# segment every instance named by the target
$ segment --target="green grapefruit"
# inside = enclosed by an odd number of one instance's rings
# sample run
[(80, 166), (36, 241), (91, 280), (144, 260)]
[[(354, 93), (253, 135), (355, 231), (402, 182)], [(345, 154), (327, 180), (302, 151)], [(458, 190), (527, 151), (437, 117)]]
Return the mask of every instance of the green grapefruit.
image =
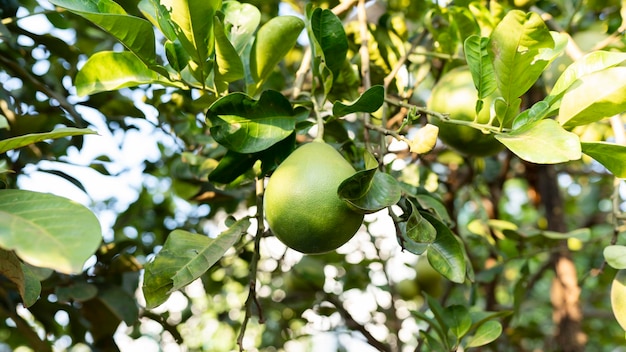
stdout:
[(289, 247), (300, 252), (308, 254), (325, 253), (336, 249), (352, 238), (363, 221), (363, 215), (350, 209), (346, 203), (339, 198), (337, 190), (341, 182), (355, 173), (354, 169), (331, 145), (315, 141), (301, 146), (282, 162), (270, 178), (265, 191), (264, 200), (265, 216), (270, 228), (276, 237)]
[[(447, 72), (437, 83), (433, 88), (427, 106), (429, 110), (449, 114), (451, 119), (470, 121), (474, 121), (477, 98), (477, 91), (474, 85), (468, 66), (462, 66)], [(430, 115), (429, 122), (439, 127), (439, 138), (444, 143), (462, 154), (476, 156), (487, 156), (495, 154), (503, 149), (503, 145), (491, 134), (486, 134), (475, 128), (447, 122)], [(477, 118), (476, 122), (484, 124), (488, 123), (490, 119), (490, 107), (492, 100), (488, 98), (484, 102), (484, 106)]]

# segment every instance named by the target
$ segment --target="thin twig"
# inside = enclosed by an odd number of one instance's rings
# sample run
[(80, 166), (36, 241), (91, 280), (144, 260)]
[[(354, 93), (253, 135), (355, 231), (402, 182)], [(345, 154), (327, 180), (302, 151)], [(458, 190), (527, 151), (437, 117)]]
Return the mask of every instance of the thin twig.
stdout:
[(256, 293), (257, 275), (257, 267), (260, 256), (260, 241), (265, 232), (263, 213), (264, 177), (258, 177), (256, 181), (256, 199), (257, 211), (255, 216), (257, 220), (257, 229), (254, 241), (254, 252), (250, 262), (249, 287), (249, 292), (245, 304), (245, 315), (237, 341), (240, 351), (244, 351), (243, 341), (248, 322), (253, 313), (253, 306), (256, 306), (259, 319), (259, 323), (263, 324), (265, 320), (264, 319), (262, 307), (259, 301)]

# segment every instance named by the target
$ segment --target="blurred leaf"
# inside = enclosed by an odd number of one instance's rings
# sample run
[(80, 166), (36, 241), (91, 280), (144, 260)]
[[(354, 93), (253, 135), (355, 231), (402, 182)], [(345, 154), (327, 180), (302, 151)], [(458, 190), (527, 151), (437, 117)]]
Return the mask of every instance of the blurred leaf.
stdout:
[(333, 115), (336, 117), (344, 116), (351, 113), (362, 112), (372, 113), (378, 110), (384, 104), (384, 89), (382, 85), (375, 85), (364, 92), (356, 101), (351, 104), (345, 104), (339, 101), (334, 102), (333, 107)]
[(13, 283), (16, 287), (22, 299), (24, 306), (28, 307), (35, 303), (41, 291), (41, 287), (38, 280), (31, 275), (26, 274), (19, 259), (13, 252), (0, 249), (0, 274)]
[(610, 294), (612, 310), (615, 317), (622, 329), (626, 330), (626, 269), (620, 269), (617, 273), (612, 283), (611, 288)]
[(36, 303), (39, 298), (41, 291), (41, 284), (40, 280), (42, 280), (41, 276), (33, 268), (33, 267), (20, 262), (24, 277), (24, 293), (20, 292), (25, 307), (29, 307)]
[(119, 320), (124, 321), (126, 325), (131, 326), (135, 324), (139, 317), (139, 308), (136, 300), (133, 295), (124, 290), (120, 286), (112, 285), (106, 285), (108, 286), (99, 287), (97, 299), (99, 299)]
[(542, 231), (541, 234), (545, 237), (552, 239), (565, 239), (574, 238), (584, 242), (588, 241), (591, 237), (591, 230), (588, 228), (581, 228), (566, 233), (562, 233), (551, 231)]
[(260, 23), (261, 19), (261, 12), (254, 6), (247, 3), (242, 3), (235, 1), (225, 1), (221, 9), (224, 14), (224, 24), (228, 38), (233, 45), (237, 53), (242, 56), (246, 47), (247, 46), (252, 44), (252, 39), (256, 30)]
[(66, 9), (83, 17), (97, 25), (115, 37), (149, 67), (156, 67), (156, 59), (155, 38), (152, 24), (144, 19), (137, 17), (128, 15), (121, 6), (111, 0), (90, 1), (70, 0), (52, 0), (51, 3), (55, 5)]
[(433, 268), (445, 277), (450, 280), (457, 283), (462, 283), (465, 281), (466, 269), (466, 263), (464, 253), (460, 243), (450, 229), (443, 223), (432, 215), (426, 212), (422, 212), (422, 216), (435, 227), (437, 234), (435, 241), (428, 247), (427, 256), (429, 262)]
[(502, 327), (501, 323), (497, 321), (492, 320), (484, 323), (479, 326), (473, 336), (472, 335), (465, 346), (467, 348), (483, 346), (492, 342), (500, 336), (502, 332)]
[(209, 124), (211, 133), (215, 140), (230, 150), (240, 153), (252, 153), (264, 150), (287, 137), (294, 131), (296, 122), (295, 113), (290, 103), (281, 93), (271, 90), (266, 90), (261, 95), (258, 101), (242, 93), (234, 93), (227, 95), (213, 103), (207, 112), (207, 123)]
[(55, 294), (60, 302), (65, 302), (72, 303), (72, 301), (83, 302), (92, 299), (98, 295), (98, 288), (93, 284), (85, 282), (75, 282), (68, 285), (56, 287)]
[(612, 67), (601, 71), (588, 74), (579, 78), (564, 94), (561, 103), (557, 121), (562, 124), (565, 128), (588, 124), (622, 112), (626, 110), (626, 77), (626, 67)]
[(605, 259), (607, 263), (612, 267), (616, 269), (626, 269), (626, 246), (622, 245), (610, 245), (605, 247), (603, 253)]
[(611, 143), (601, 142), (581, 142), (582, 152), (588, 155), (600, 163), (618, 178), (626, 178), (626, 146)]
[(465, 306), (456, 304), (444, 308), (444, 319), (447, 326), (450, 330), (456, 337), (459, 340), (466, 335), (472, 325), (472, 321), (468, 310)]
[(62, 138), (64, 137), (81, 135), (92, 134), (97, 134), (97, 132), (90, 129), (81, 129), (69, 127), (64, 128), (58, 128), (50, 132), (38, 133), (34, 133), (5, 139), (0, 141), (0, 154), (10, 150), (17, 149), (34, 143), (52, 139)]
[(544, 119), (522, 127), (509, 133), (503, 134), (496, 134), (495, 137), (510, 150), (523, 160), (535, 163), (546, 164), (562, 163), (567, 161), (580, 159), (582, 155), (579, 138), (576, 134), (566, 131), (555, 121), (551, 119)]
[(171, 293), (184, 287), (203, 274), (224, 255), (226, 251), (238, 241), (250, 225), (250, 221), (245, 218), (238, 221), (215, 238), (211, 238), (203, 235), (191, 233), (183, 230), (176, 230), (170, 233), (162, 249), (156, 256), (154, 260), (145, 266), (143, 290), (146, 300), (146, 308), (151, 309), (165, 302)]
[(258, 31), (250, 53), (250, 69), (256, 85), (251, 88), (250, 94), (252, 95), (258, 90), (280, 62), (290, 50), (294, 47), (301, 32), (304, 28), (304, 23), (300, 18), (293, 16), (279, 16), (271, 19), (264, 24)]
[(86, 260), (94, 253), (102, 241), (101, 226), (94, 214), (83, 206), (68, 199), (49, 194), (20, 190), (0, 190), (0, 246), (5, 249), (14, 250), (19, 257), (26, 262), (36, 266), (51, 268), (66, 274), (81, 273)]
[(87, 191), (79, 180), (72, 176), (62, 171), (58, 170), (53, 170), (39, 169), (40, 172), (48, 173), (54, 175), (58, 176), (66, 180), (87, 194)]

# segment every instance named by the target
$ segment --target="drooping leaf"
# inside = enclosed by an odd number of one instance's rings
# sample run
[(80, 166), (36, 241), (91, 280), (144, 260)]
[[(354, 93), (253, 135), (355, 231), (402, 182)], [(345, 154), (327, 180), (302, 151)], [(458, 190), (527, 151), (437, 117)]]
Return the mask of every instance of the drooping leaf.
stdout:
[(38, 133), (34, 133), (5, 139), (0, 141), (0, 154), (7, 151), (23, 147), (35, 143), (51, 139), (55, 139), (72, 136), (91, 134), (97, 134), (97, 132), (90, 129), (81, 129), (70, 127), (66, 128), (59, 128), (50, 132)]
[(215, 81), (232, 82), (244, 78), (244, 70), (242, 62), (239, 55), (227, 37), (225, 32), (224, 25), (220, 19), (216, 15), (214, 20), (215, 32), (215, 63), (216, 67), (215, 74)]
[(360, 112), (372, 113), (378, 110), (384, 104), (384, 87), (381, 85), (375, 85), (364, 92), (357, 100), (350, 104), (345, 104), (339, 101), (334, 102), (333, 107), (333, 115), (336, 117), (344, 116), (351, 113)]
[(579, 138), (576, 134), (566, 131), (555, 121), (551, 119), (544, 119), (531, 124), (526, 125), (520, 129), (504, 134), (496, 134), (495, 137), (510, 150), (522, 159), (530, 162), (542, 164), (549, 164), (560, 163), (580, 159), (582, 155)]
[(413, 203), (414, 202), (409, 202), (411, 206), (412, 211), (407, 220), (406, 229), (406, 234), (409, 239), (414, 242), (424, 244), (430, 244), (434, 242), (437, 236), (437, 232), (433, 225), (425, 219), (420, 213)]
[[(497, 87), (493, 65), (489, 56), (488, 43), (489, 45), (489, 38), (476, 35), (472, 35), (465, 40), (464, 45), (464, 50), (467, 63), (473, 78), (474, 84), (478, 92), (478, 99), (485, 99), (496, 91)], [(481, 110), (477, 109), (477, 113)]]
[[(37, 292), (35, 296), (34, 292), (30, 292), (29, 282), (27, 276), (22, 267), (22, 265), (18, 257), (13, 252), (0, 249), (0, 274), (14, 284), (21, 297), (24, 304), (27, 307), (33, 304), (37, 299), (40, 292)], [(34, 279), (38, 285), (39, 281)], [(40, 291), (41, 287), (39, 284), (39, 291)]]
[(429, 262), (433, 268), (445, 277), (450, 280), (457, 283), (461, 283), (465, 282), (466, 264), (464, 253), (460, 243), (448, 227), (438, 219), (432, 215), (426, 212), (421, 212), (422, 216), (433, 225), (437, 232), (436, 240), (428, 247), (427, 256)]
[(169, 81), (154, 71), (150, 69), (132, 53), (126, 51), (120, 52), (103, 51), (92, 55), (78, 73), (74, 81), (78, 96), (94, 94), (99, 92), (116, 90), (127, 87), (133, 87), (144, 84), (158, 83), (168, 85), (174, 85), (174, 83)]
[(152, 24), (147, 20), (137, 17), (128, 15), (121, 6), (111, 0), (88, 1), (70, 0), (52, 0), (51, 3), (57, 6), (64, 8), (89, 20), (111, 34), (132, 52), (149, 67), (156, 67), (156, 49), (155, 38)]
[(582, 152), (588, 155), (600, 163), (618, 178), (626, 178), (626, 146), (604, 142), (581, 142)]
[(503, 329), (501, 323), (495, 320), (491, 320), (484, 323), (479, 326), (476, 331), (467, 342), (465, 346), (467, 348), (477, 347), (486, 345), (496, 340), (501, 334)]
[(491, 34), (490, 41), (490, 54), (492, 58), (498, 89), (509, 109), (504, 109), (502, 119), (505, 126), (517, 115), (517, 111), (511, 108), (513, 103), (529, 89), (537, 80), (549, 62), (540, 56), (542, 49), (552, 49), (556, 45), (547, 27), (539, 15), (533, 12), (526, 13), (519, 10), (513, 10), (508, 12)]
[(35, 273), (32, 266), (27, 265), (23, 263), (20, 263), (24, 277), (24, 290), (23, 295), (20, 290), (20, 293), (25, 307), (29, 307), (35, 303), (38, 299), (41, 293), (41, 284), (39, 276)]
[(293, 16), (279, 16), (271, 19), (260, 28), (257, 33), (252, 47), (250, 53), (250, 67), (253, 80), (255, 84), (249, 93), (253, 95), (262, 85), (279, 63), (285, 56), (295, 45), (298, 37), (304, 28), (304, 23), (300, 18)]
[(215, 238), (209, 237), (180, 230), (173, 231), (168, 237), (162, 249), (151, 263), (146, 264), (144, 277), (143, 292), (146, 298), (146, 305), (148, 309), (153, 308), (165, 302), (171, 293), (184, 287), (203, 274), (224, 255), (227, 250), (234, 245), (245, 232), (251, 223), (245, 218), (238, 221)]
[(622, 245), (610, 245), (605, 247), (603, 253), (605, 259), (607, 263), (612, 267), (616, 269), (626, 269), (626, 246)]
[[(316, 8), (312, 13), (310, 19), (311, 29), (322, 52), (325, 65), (329, 68), (333, 75), (333, 77), (337, 77), (344, 63), (348, 49), (348, 41), (345, 32), (343, 23), (331, 10), (327, 9)], [(318, 56), (320, 53), (316, 53)]]
[(604, 70), (588, 74), (579, 78), (564, 94), (561, 103), (557, 121), (567, 128), (591, 123), (625, 111), (626, 107), (626, 67), (611, 67)]
[(242, 93), (234, 93), (227, 95), (213, 103), (207, 113), (207, 123), (210, 127), (211, 134), (217, 142), (229, 149), (241, 153), (252, 153), (264, 150), (287, 137), (294, 131), (296, 123), (296, 113), (289, 102), (281, 93), (271, 90), (267, 90), (262, 93), (258, 101)]
[(93, 213), (83, 206), (68, 199), (50, 194), (21, 190), (0, 190), (0, 247), (9, 250), (13, 250), (24, 261), (35, 266), (51, 268), (63, 273), (69, 274), (82, 272), (84, 263), (96, 250), (100, 244), (102, 239), (100, 223)]

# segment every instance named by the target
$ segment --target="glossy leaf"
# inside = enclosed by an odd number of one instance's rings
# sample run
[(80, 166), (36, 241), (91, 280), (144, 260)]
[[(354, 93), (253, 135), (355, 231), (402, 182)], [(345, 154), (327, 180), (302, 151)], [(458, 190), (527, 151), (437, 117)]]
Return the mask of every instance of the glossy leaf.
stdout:
[(407, 220), (406, 229), (406, 234), (409, 239), (414, 242), (419, 243), (426, 244), (430, 244), (434, 242), (437, 236), (437, 232), (433, 225), (424, 218), (412, 202), (408, 202), (411, 204), (412, 211)]
[(395, 204), (398, 202), (401, 196), (401, 189), (396, 179), (389, 174), (374, 170), (373, 176), (365, 194), (355, 199), (349, 199), (344, 196), (344, 189), (351, 189), (350, 185), (361, 184), (369, 177), (369, 173), (359, 173), (340, 184), (338, 192), (339, 196), (350, 205), (350, 207), (359, 212), (365, 214), (373, 213)]
[[(344, 63), (348, 49), (348, 41), (345, 32), (343, 23), (331, 10), (327, 9), (316, 8), (312, 13), (310, 18), (311, 28), (313, 34), (323, 54), (323, 60), (325, 65), (329, 68), (333, 75), (333, 77), (337, 77)], [(318, 56), (320, 53), (316, 53)]]
[(0, 141), (0, 153), (3, 153), (9, 150), (17, 149), (34, 143), (52, 139), (64, 138), (64, 137), (90, 134), (94, 134), (98, 133), (90, 129), (81, 129), (70, 127), (56, 129), (50, 132), (38, 133), (34, 133), (5, 139)]
[(626, 178), (626, 146), (622, 145), (604, 142), (581, 142), (582, 152), (588, 155), (600, 163), (618, 178)]
[(174, 42), (177, 38), (170, 17), (168, 9), (158, 0), (140, 0), (138, 4), (138, 8), (147, 19), (157, 28), (163, 33), (168, 40)]
[(198, 65), (200, 71), (208, 72), (207, 62), (214, 49), (214, 34), (213, 23), (215, 13), (221, 8), (222, 0), (172, 0), (168, 2), (169, 17), (175, 33), (181, 44), (194, 62)]
[(66, 9), (83, 17), (92, 22), (111, 34), (116, 38), (142, 61), (148, 66), (152, 66), (156, 65), (156, 49), (155, 38), (152, 24), (147, 20), (137, 17), (128, 15), (121, 6), (111, 0), (90, 1), (86, 0), (52, 0), (51, 3), (55, 5)]
[(445, 277), (450, 280), (457, 283), (462, 283), (465, 281), (466, 267), (466, 263), (463, 250), (459, 242), (449, 228), (437, 218), (426, 212), (422, 212), (422, 216), (430, 223), (434, 226), (437, 232), (437, 236), (435, 240), (429, 247), (427, 251), (427, 257), (429, 262), (433, 268)]
[(217, 142), (229, 149), (241, 153), (252, 153), (264, 150), (287, 137), (294, 131), (296, 123), (295, 113), (289, 101), (279, 92), (268, 90), (262, 93), (258, 101), (242, 93), (235, 93), (227, 95), (213, 103), (207, 113), (207, 123), (210, 127), (211, 134)]
[[(50, 194), (21, 190), (9, 190), (0, 190), (0, 247), (9, 250), (13, 250), (24, 261), (35, 266), (51, 268), (63, 273), (71, 274), (82, 272), (84, 263), (96, 250), (102, 241), (101, 226), (94, 214), (83, 206), (68, 199)], [(64, 221), (71, 218), (73, 221)]]
[(250, 68), (252, 76), (256, 84), (249, 93), (252, 94), (258, 90), (280, 62), (290, 50), (294, 47), (301, 32), (304, 28), (304, 23), (300, 18), (293, 16), (279, 16), (271, 19), (264, 24), (258, 31), (256, 35), (255, 40), (250, 52)]
[(396, 237), (398, 243), (402, 249), (416, 255), (420, 255), (426, 252), (430, 243), (425, 243), (417, 242), (408, 237), (407, 226), (407, 222), (401, 222), (396, 224), (398, 233)]
[(444, 203), (439, 199), (429, 194), (416, 194), (415, 198), (420, 207), (425, 210), (429, 211), (433, 213), (446, 224), (452, 225), (452, 220), (449, 215)]
[(592, 123), (616, 114), (623, 113), (626, 109), (626, 71), (626, 67), (612, 67), (601, 71), (592, 73), (579, 78), (564, 94), (560, 106), (559, 114), (557, 120), (560, 123), (566, 128)]
[(215, 238), (211, 238), (203, 235), (191, 233), (183, 230), (174, 230), (168, 237), (162, 249), (156, 256), (154, 260), (145, 266), (143, 290), (146, 300), (147, 309), (153, 308), (165, 302), (171, 293), (184, 287), (203, 274), (224, 255), (226, 251), (234, 245), (245, 232), (251, 223), (247, 218), (238, 221)]
[[(489, 56), (488, 43), (489, 45), (489, 38), (472, 35), (465, 40), (464, 45), (464, 50), (467, 63), (473, 78), (474, 84), (478, 92), (478, 99), (485, 99), (496, 91), (497, 85), (493, 65)], [(478, 112), (482, 109), (477, 109), (477, 114)]]
[(622, 245), (610, 245), (605, 247), (603, 253), (605, 259), (607, 263), (612, 267), (616, 269), (626, 269), (626, 246)]
[(224, 25), (220, 19), (216, 16), (214, 20), (215, 30), (215, 63), (216, 67), (215, 74), (215, 80), (227, 82), (232, 82), (244, 78), (244, 70), (242, 62), (239, 55), (226, 35)]
[(333, 115), (336, 117), (344, 116), (351, 113), (360, 112), (372, 113), (378, 110), (384, 104), (384, 89), (382, 85), (375, 85), (367, 90), (355, 101), (350, 104), (345, 104), (339, 101), (334, 102), (333, 107)]
[(496, 134), (495, 137), (510, 150), (522, 159), (530, 162), (542, 164), (550, 164), (566, 162), (572, 160), (578, 160), (582, 156), (579, 138), (576, 134), (566, 131), (555, 121), (551, 119), (545, 119), (536, 122), (514, 131), (504, 134)]
[(444, 319), (448, 328), (455, 335), (457, 339), (460, 339), (467, 334), (471, 327), (472, 323), (471, 317), (467, 308), (461, 305), (456, 304), (444, 308)]
[(549, 110), (550, 106), (547, 101), (542, 100), (536, 103), (530, 108), (525, 110), (516, 117), (513, 122), (512, 127), (513, 130), (519, 129), (524, 126), (528, 125), (545, 118)]
[(470, 338), (465, 346), (467, 348), (477, 347), (486, 345), (496, 340), (502, 333), (503, 329), (501, 323), (497, 321), (492, 320), (484, 323), (479, 326), (473, 336)]
[(496, 27), (490, 36), (490, 50), (498, 89), (508, 107), (503, 113), (504, 125), (518, 113), (512, 107), (512, 103), (526, 92), (537, 80), (549, 62), (539, 57), (542, 50), (554, 48), (555, 43), (547, 27), (539, 15), (533, 12), (526, 13), (519, 10), (511, 10)]

